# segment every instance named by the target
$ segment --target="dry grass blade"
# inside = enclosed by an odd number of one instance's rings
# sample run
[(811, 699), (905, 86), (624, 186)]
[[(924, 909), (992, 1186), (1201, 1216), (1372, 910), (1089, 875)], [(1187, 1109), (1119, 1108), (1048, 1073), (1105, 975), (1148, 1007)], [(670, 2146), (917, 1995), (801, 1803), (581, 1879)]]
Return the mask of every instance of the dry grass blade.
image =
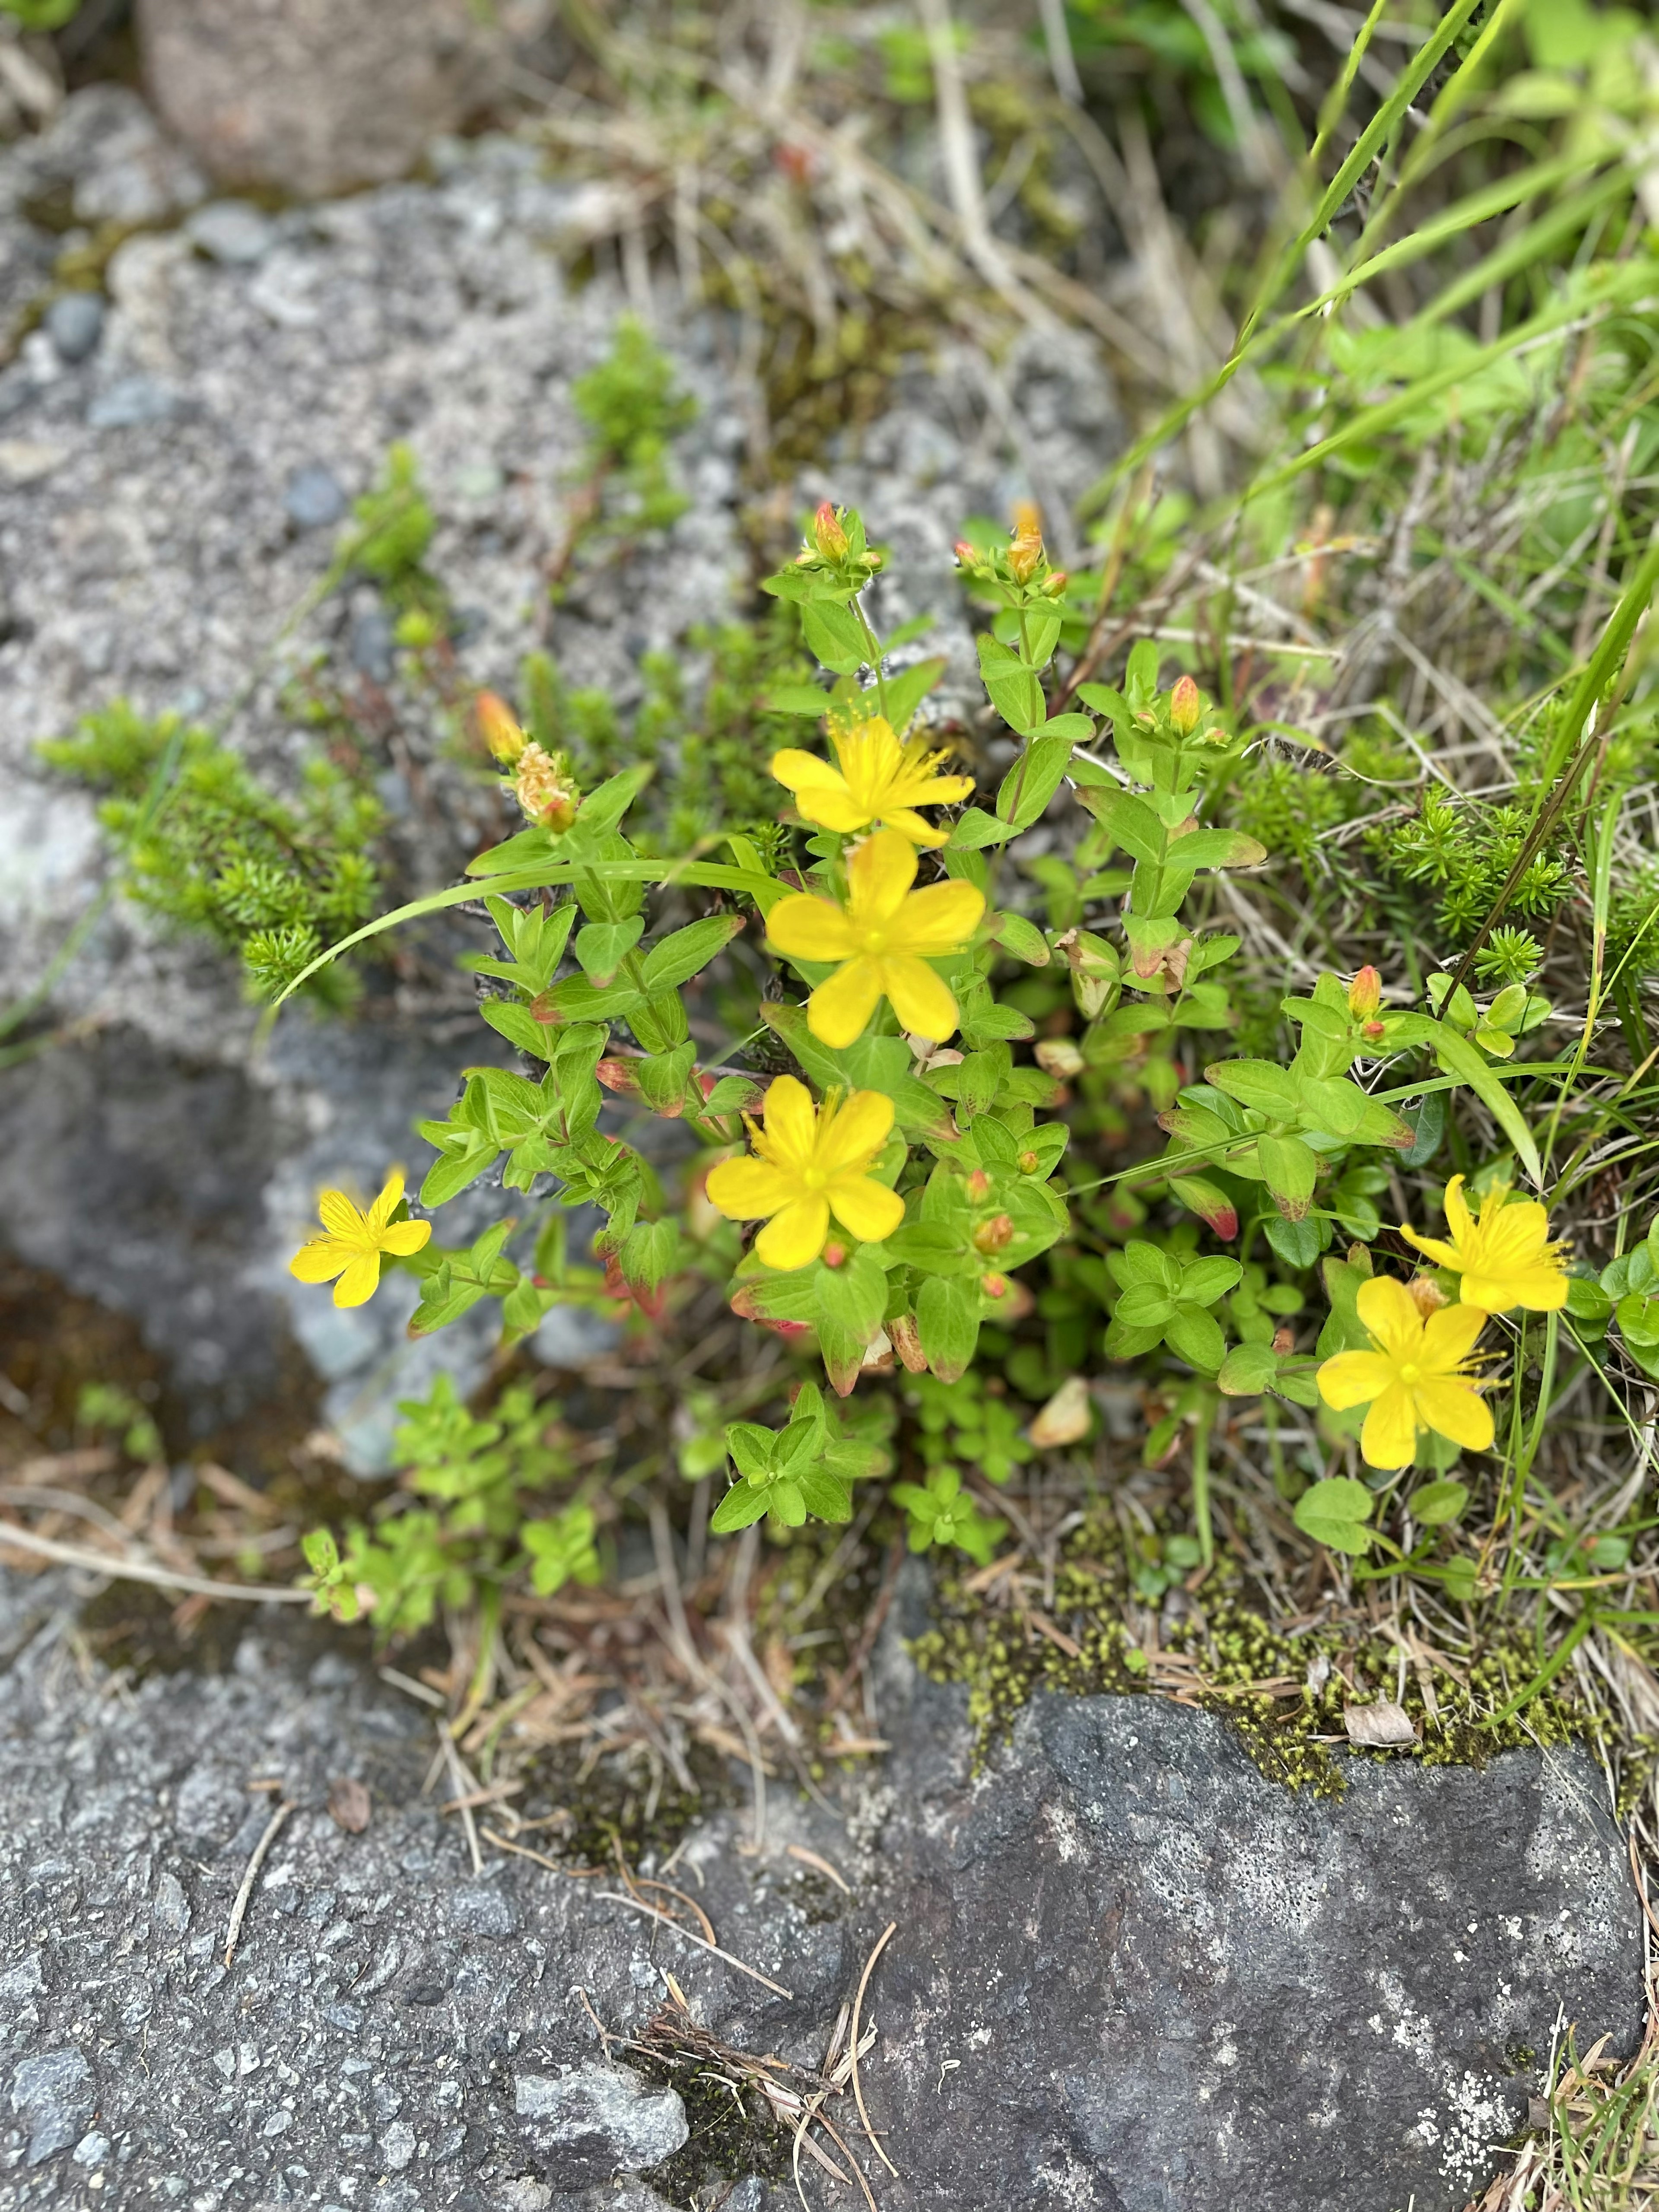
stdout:
[(876, 1964), (896, 1930), (896, 1923), (889, 1923), (865, 1962), (853, 2005), (849, 2038), (850, 2076), (858, 2112), (867, 2137), (893, 2178), (898, 2179), (898, 2169), (894, 2166), (871, 2124), (864, 2099), (859, 2071), (860, 2014), (864, 1997)]
[(233, 1961), (259, 1873), (273, 1842), (295, 1807), (292, 1802), (283, 1801), (275, 1808), (252, 1854), (233, 1905), (227, 1926), (223, 1965), (228, 1969)]
[(669, 1915), (640, 1899), (618, 1892), (594, 1892), (594, 1898), (617, 1904), (647, 1916), (686, 1941), (720, 1959), (723, 1962), (782, 1997), (793, 1998), (795, 1993), (714, 1943), (690, 1931)]

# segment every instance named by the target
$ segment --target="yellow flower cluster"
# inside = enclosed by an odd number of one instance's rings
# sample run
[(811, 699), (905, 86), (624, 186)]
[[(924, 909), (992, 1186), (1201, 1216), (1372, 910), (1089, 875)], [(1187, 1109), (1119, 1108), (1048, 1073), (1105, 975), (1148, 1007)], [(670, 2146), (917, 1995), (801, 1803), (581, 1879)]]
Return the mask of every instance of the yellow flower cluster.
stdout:
[(1405, 1227), (1401, 1233), (1439, 1267), (1459, 1278), (1460, 1302), (1446, 1305), (1431, 1283), (1422, 1300), (1395, 1278), (1374, 1278), (1360, 1286), (1356, 1310), (1372, 1341), (1370, 1349), (1340, 1352), (1323, 1362), (1316, 1376), (1321, 1396), (1335, 1411), (1369, 1407), (1360, 1435), (1361, 1456), (1373, 1468), (1395, 1472), (1412, 1463), (1419, 1429), (1426, 1429), (1468, 1449), (1486, 1450), (1493, 1444), (1493, 1422), (1472, 1371), (1474, 1348), (1492, 1315), (1516, 1310), (1559, 1311), (1567, 1297), (1564, 1247), (1549, 1240), (1547, 1210), (1536, 1200), (1514, 1201), (1502, 1188), (1487, 1193), (1475, 1212), (1468, 1206), (1461, 1175), (1449, 1182), (1443, 1198), (1450, 1237), (1433, 1239)]
[[(778, 900), (768, 917), (768, 944), (787, 959), (833, 965), (834, 972), (810, 992), (806, 1017), (813, 1035), (836, 1049), (853, 1044), (885, 998), (905, 1031), (934, 1044), (955, 1033), (959, 1012), (951, 987), (931, 962), (962, 953), (985, 913), (985, 897), (972, 884), (950, 878), (915, 890), (919, 847), (941, 847), (949, 835), (917, 812), (918, 806), (958, 802), (973, 790), (973, 779), (939, 774), (945, 756), (919, 739), (902, 742), (884, 717), (830, 718), (835, 763), (793, 747), (776, 753), (771, 773), (791, 792), (803, 819), (848, 836), (870, 832), (849, 849), (842, 899), (802, 892)], [(709, 1200), (732, 1219), (768, 1218), (754, 1249), (765, 1265), (790, 1270), (819, 1257), (829, 1238), (830, 1217), (862, 1242), (881, 1242), (902, 1222), (903, 1201), (866, 1173), (893, 1126), (893, 1103), (879, 1093), (861, 1091), (816, 1109), (794, 1078), (779, 1078), (767, 1091), (763, 1130), (750, 1123), (753, 1158), (724, 1162), (709, 1173)]]

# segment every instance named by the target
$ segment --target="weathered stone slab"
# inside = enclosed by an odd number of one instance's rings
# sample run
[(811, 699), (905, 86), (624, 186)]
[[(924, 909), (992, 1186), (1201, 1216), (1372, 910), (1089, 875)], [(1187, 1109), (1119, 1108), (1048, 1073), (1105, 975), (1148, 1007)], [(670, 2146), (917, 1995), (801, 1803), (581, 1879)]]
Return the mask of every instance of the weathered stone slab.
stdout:
[[(884, 1772), (850, 1789), (844, 1821), (774, 1791), (765, 1849), (747, 1855), (748, 1812), (714, 1811), (684, 1846), (675, 1879), (695, 1887), (726, 1948), (794, 1994), (786, 2000), (580, 1884), (502, 1857), (475, 1876), (459, 1832), (420, 1793), (434, 1747), (430, 1713), (383, 1684), (346, 1638), (288, 1619), (252, 1622), (228, 1675), (150, 1679), (129, 1693), (82, 1678), (64, 1644), (74, 1607), (55, 1577), (0, 1588), (0, 2208), (78, 2204), (94, 2175), (102, 2206), (301, 2204), (512, 2212), (686, 2203), (679, 2100), (599, 2044), (586, 2006), (610, 2028), (636, 2033), (677, 1973), (700, 2021), (737, 2046), (814, 2063), (878, 1933), (896, 1923), (866, 2002), (879, 2035), (862, 2069), (867, 2101), (902, 2179), (866, 2160), (883, 2212), (1062, 2206), (1069, 2212), (1212, 2212), (1260, 2202), (1280, 2212), (1455, 2212), (1535, 2094), (1559, 2006), (1584, 2034), (1633, 2045), (1641, 2025), (1639, 1918), (1594, 1764), (1580, 1751), (1506, 1753), (1485, 1771), (1355, 1761), (1340, 1801), (1294, 1796), (1258, 1773), (1224, 1723), (1148, 1698), (1037, 1700), (977, 1779), (958, 1694), (915, 1681), (896, 1640), (879, 1669), (882, 1725), (896, 1747)], [(294, 1799), (228, 1972), (222, 1959), (228, 1907), (274, 1799), (245, 1785), (264, 1778)], [(375, 1809), (365, 1834), (345, 1834), (325, 1812), (327, 1782), (349, 1772), (369, 1784)], [(788, 2203), (769, 2179), (726, 2167), (744, 2212)], [(846, 1899), (787, 1854), (793, 1841), (830, 1858), (854, 1886)], [(699, 2211), (721, 2169), (718, 2141), (700, 2166)]]

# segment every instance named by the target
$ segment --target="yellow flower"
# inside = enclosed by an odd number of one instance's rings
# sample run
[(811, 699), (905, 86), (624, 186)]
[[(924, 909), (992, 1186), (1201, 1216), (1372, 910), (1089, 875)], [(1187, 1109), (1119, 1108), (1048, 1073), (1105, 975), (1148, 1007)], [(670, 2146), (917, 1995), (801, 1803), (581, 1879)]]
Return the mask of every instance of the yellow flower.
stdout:
[(894, 1191), (867, 1176), (868, 1169), (886, 1142), (895, 1118), (892, 1100), (873, 1091), (856, 1091), (841, 1103), (833, 1093), (816, 1109), (805, 1086), (793, 1077), (780, 1076), (769, 1085), (763, 1106), (764, 1128), (748, 1121), (754, 1157), (728, 1159), (711, 1169), (705, 1185), (708, 1197), (729, 1219), (768, 1218), (754, 1249), (764, 1265), (782, 1270), (799, 1269), (817, 1258), (828, 1240), (831, 1214), (853, 1236), (866, 1243), (879, 1242), (892, 1233), (903, 1219), (904, 1202)]
[(365, 1213), (338, 1189), (321, 1192), (318, 1207), (325, 1234), (309, 1239), (290, 1262), (290, 1273), (303, 1283), (319, 1284), (336, 1279), (333, 1299), (337, 1307), (354, 1307), (367, 1302), (378, 1288), (382, 1253), (407, 1256), (424, 1248), (431, 1236), (430, 1222), (393, 1222), (391, 1218), (403, 1198), (405, 1180), (400, 1171), (392, 1170), (380, 1194)]
[(945, 843), (949, 832), (931, 824), (914, 811), (917, 805), (954, 803), (973, 792), (973, 778), (936, 774), (946, 755), (915, 740), (902, 745), (886, 719), (873, 717), (849, 728), (830, 729), (839, 768), (802, 750), (785, 749), (773, 757), (770, 773), (793, 793), (799, 814), (808, 821), (839, 832), (854, 832), (878, 823), (899, 831), (915, 844), (936, 848)]
[(1341, 1352), (1322, 1364), (1316, 1379), (1324, 1402), (1338, 1412), (1370, 1404), (1359, 1441), (1366, 1464), (1382, 1470), (1397, 1470), (1412, 1462), (1419, 1425), (1474, 1451), (1490, 1449), (1493, 1440), (1493, 1419), (1468, 1371), (1468, 1357), (1489, 1316), (1472, 1304), (1447, 1305), (1424, 1316), (1406, 1286), (1394, 1278), (1376, 1277), (1364, 1282), (1358, 1293), (1358, 1315), (1373, 1340), (1373, 1350)]
[(772, 908), (767, 927), (771, 947), (794, 960), (840, 963), (835, 974), (810, 994), (807, 1021), (813, 1034), (834, 1048), (848, 1046), (860, 1035), (884, 995), (890, 1000), (902, 1028), (928, 1042), (938, 1042), (954, 1033), (958, 1019), (956, 999), (926, 959), (960, 951), (985, 912), (985, 898), (975, 886), (956, 878), (913, 890), (918, 856), (908, 839), (896, 830), (882, 830), (854, 849), (848, 860), (848, 897), (845, 908), (805, 893), (784, 897)]
[(1479, 1217), (1473, 1215), (1463, 1196), (1463, 1176), (1452, 1177), (1445, 1190), (1443, 1206), (1451, 1235), (1449, 1241), (1425, 1237), (1405, 1227), (1401, 1233), (1438, 1266), (1460, 1274), (1462, 1302), (1494, 1314), (1518, 1306), (1543, 1313), (1564, 1307), (1567, 1296), (1564, 1245), (1549, 1242), (1547, 1209), (1535, 1200), (1507, 1204), (1502, 1189), (1489, 1191), (1480, 1203)]

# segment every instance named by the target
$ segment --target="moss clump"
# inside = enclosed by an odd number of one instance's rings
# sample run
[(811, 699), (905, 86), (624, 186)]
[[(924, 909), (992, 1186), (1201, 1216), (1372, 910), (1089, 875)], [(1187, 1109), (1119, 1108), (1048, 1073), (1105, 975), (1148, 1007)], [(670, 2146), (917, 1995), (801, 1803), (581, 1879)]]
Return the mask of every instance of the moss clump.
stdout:
[(720, 2185), (738, 2182), (752, 2175), (787, 2185), (791, 2171), (789, 2138), (760, 2094), (752, 2088), (739, 2090), (726, 2076), (712, 2069), (669, 2063), (630, 2049), (628, 2063), (648, 2076), (676, 2090), (683, 2101), (690, 2132), (682, 2148), (645, 2176), (654, 2193), (667, 2203), (690, 2212), (712, 2199), (705, 2193), (713, 2186), (713, 2202), (720, 2202)]
[(526, 1786), (521, 1803), (526, 1816), (535, 1819), (562, 1812), (566, 1820), (550, 1826), (536, 1839), (538, 1848), (575, 1869), (616, 1867), (618, 1850), (629, 1867), (648, 1867), (665, 1860), (692, 1826), (717, 1806), (738, 1802), (741, 1795), (725, 1761), (708, 1747), (693, 1743), (686, 1751), (686, 1767), (697, 1788), (689, 1793), (638, 1747), (593, 1761), (574, 1744), (541, 1753), (520, 1770)]
[[(1498, 1752), (1528, 1744), (1549, 1746), (1595, 1730), (1595, 1719), (1556, 1689), (1534, 1698), (1521, 1714), (1494, 1725), (1490, 1719), (1533, 1674), (1539, 1662), (1525, 1637), (1513, 1627), (1495, 1631), (1455, 1672), (1437, 1667), (1426, 1682), (1415, 1663), (1401, 1668), (1401, 1645), (1370, 1621), (1337, 1620), (1303, 1633), (1287, 1633), (1248, 1601), (1242, 1569), (1224, 1560), (1184, 1602), (1182, 1616), (1160, 1628), (1156, 1649), (1139, 1645), (1128, 1616), (1132, 1565), (1116, 1523), (1097, 1513), (1073, 1534), (1054, 1573), (1052, 1606), (1041, 1618), (1077, 1649), (1067, 1650), (1005, 1595), (1008, 1580), (981, 1595), (958, 1578), (944, 1582), (937, 1596), (938, 1626), (910, 1644), (912, 1656), (930, 1680), (966, 1684), (979, 1762), (1009, 1734), (1020, 1709), (1036, 1690), (1074, 1695), (1138, 1692), (1168, 1694), (1227, 1718), (1255, 1764), (1267, 1778), (1321, 1795), (1340, 1795), (1352, 1759), (1410, 1757), (1424, 1765), (1482, 1765)], [(1400, 1703), (1418, 1731), (1415, 1745), (1372, 1753), (1346, 1742), (1344, 1708), (1379, 1699)]]

